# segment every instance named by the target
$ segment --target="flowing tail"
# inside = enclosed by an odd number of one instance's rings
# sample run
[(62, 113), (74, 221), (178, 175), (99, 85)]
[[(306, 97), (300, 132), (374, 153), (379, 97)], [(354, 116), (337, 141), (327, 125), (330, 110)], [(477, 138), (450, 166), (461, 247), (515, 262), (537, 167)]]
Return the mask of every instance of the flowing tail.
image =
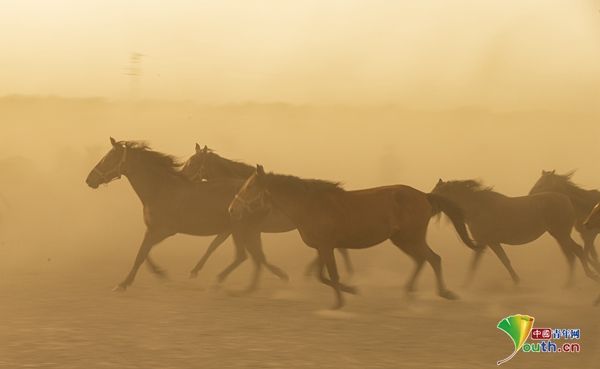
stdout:
[(426, 195), (428, 200), (433, 207), (433, 216), (442, 212), (450, 219), (462, 241), (470, 248), (474, 250), (478, 250), (482, 249), (482, 246), (476, 244), (470, 237), (466, 227), (464, 214), (461, 208), (454, 202), (438, 194), (430, 193)]

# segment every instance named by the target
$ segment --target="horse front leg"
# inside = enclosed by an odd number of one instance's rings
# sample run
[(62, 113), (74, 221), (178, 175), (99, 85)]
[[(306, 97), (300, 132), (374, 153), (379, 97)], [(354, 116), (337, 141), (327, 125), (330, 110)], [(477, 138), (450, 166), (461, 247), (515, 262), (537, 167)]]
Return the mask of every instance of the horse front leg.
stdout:
[(509, 273), (512, 279), (514, 284), (516, 285), (520, 282), (520, 278), (512, 266), (511, 262), (501, 245), (502, 244), (496, 243), (490, 243), (489, 246), (499, 259)]
[(199, 272), (203, 267), (211, 255), (229, 236), (232, 232), (226, 231), (216, 236), (210, 244), (208, 248), (202, 257), (191, 271), (190, 274), (190, 278), (196, 278)]
[(469, 269), (467, 275), (463, 284), (463, 287), (467, 287), (470, 286), (474, 278), (475, 274), (476, 271), (480, 263), (482, 257), (485, 250), (486, 249), (482, 247), (482, 248), (472, 251), (474, 252), (472, 260), (470, 264)]
[(149, 253), (146, 258), (146, 264), (151, 272), (159, 278), (161, 279), (165, 279), (167, 278), (167, 274), (165, 270), (159, 267), (153, 260), (150, 255)]
[(225, 281), (229, 274), (234, 270), (248, 258), (244, 245), (242, 244), (243, 240), (240, 240), (239, 236), (234, 233), (234, 244), (236, 252), (235, 258), (233, 262), (220, 273), (218, 274), (217, 279), (217, 283), (221, 283)]
[(344, 260), (345, 266), (348, 273), (351, 277), (354, 273), (354, 268), (351, 259), (349, 255), (348, 249), (340, 248), (336, 249), (342, 256)]
[(594, 244), (595, 239), (598, 233), (593, 230), (585, 230), (587, 231), (580, 232), (584, 245), (583, 244), (584, 252), (585, 256), (593, 263), (597, 263), (599, 262), (597, 253)]
[(154, 246), (172, 234), (164, 231), (147, 229), (143, 240), (139, 249), (133, 265), (129, 273), (126, 278), (113, 289), (113, 291), (125, 291), (133, 282), (139, 268), (144, 262), (147, 258), (149, 253), (153, 246)]

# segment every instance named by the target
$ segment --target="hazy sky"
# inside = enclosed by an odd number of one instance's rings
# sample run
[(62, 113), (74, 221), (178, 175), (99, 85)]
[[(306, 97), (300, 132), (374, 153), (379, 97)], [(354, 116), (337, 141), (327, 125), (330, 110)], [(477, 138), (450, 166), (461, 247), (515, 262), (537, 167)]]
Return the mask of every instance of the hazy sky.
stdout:
[(395, 103), (439, 106), (483, 104), (494, 106), (538, 107), (562, 103), (586, 105), (597, 102), (600, 78), (600, 6), (594, 0), (433, 0), (405, 1), (247, 0), (231, 1), (11, 0), (0, 0), (0, 94), (52, 94), (72, 96), (128, 97), (131, 90), (126, 70), (132, 51), (144, 54), (139, 92), (142, 97), (194, 100), (204, 102), (275, 101), (299, 103)]

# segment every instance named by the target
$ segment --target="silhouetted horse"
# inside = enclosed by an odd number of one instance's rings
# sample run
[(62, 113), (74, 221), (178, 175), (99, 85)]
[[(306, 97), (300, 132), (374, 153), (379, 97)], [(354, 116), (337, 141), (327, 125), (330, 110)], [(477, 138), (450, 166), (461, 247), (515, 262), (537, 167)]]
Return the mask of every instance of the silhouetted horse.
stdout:
[[(467, 224), (475, 241), (479, 244), (489, 246), (507, 269), (516, 284), (520, 281), (501, 245), (501, 244), (520, 245), (532, 242), (547, 232), (557, 241), (569, 264), (569, 271), (567, 285), (572, 285), (575, 257), (579, 258), (587, 276), (596, 280), (598, 276), (588, 268), (588, 262), (581, 247), (571, 237), (571, 231), (575, 223), (575, 212), (568, 197), (557, 192), (548, 192), (518, 197), (509, 197), (494, 191), (475, 180), (451, 181), (445, 182), (440, 179), (434, 188), (433, 192), (444, 196), (454, 201), (463, 209)], [(480, 249), (475, 253), (467, 279), (467, 284), (471, 281), (484, 249)]]
[(395, 245), (413, 258), (416, 267), (406, 286), (407, 291), (414, 290), (416, 279), (425, 261), (429, 262), (436, 274), (438, 294), (446, 299), (454, 299), (458, 297), (446, 288), (442, 275), (441, 258), (427, 245), (426, 234), (430, 218), (440, 210), (449, 216), (462, 239), (469, 247), (476, 248), (469, 237), (459, 207), (442, 196), (424, 193), (408, 186), (399, 185), (374, 188), (357, 191), (345, 191), (339, 184), (320, 180), (307, 180), (292, 176), (265, 173), (260, 165), (237, 194), (229, 207), (233, 219), (243, 219), (265, 209), (274, 208), (279, 210), (295, 223), (304, 242), (310, 247), (317, 249), (320, 263), (327, 267), (330, 279), (324, 277), (321, 267), (320, 280), (334, 289), (336, 296), (336, 308), (343, 306), (342, 291), (355, 294), (355, 288), (340, 283), (333, 250), (337, 248), (363, 249), (374, 246), (388, 239)]
[[(196, 182), (217, 180), (224, 179), (236, 179), (245, 180), (252, 175), (255, 169), (254, 167), (244, 163), (221, 157), (205, 145), (203, 149), (196, 143), (195, 150), (195, 154), (188, 159), (184, 164), (181, 170), (183, 174), (191, 180)], [(288, 232), (297, 228), (285, 215), (276, 209), (269, 213), (269, 221), (272, 225), (269, 232), (278, 233)], [(216, 249), (221, 244), (226, 240), (229, 234), (221, 234), (216, 237), (209, 246), (207, 250), (200, 260), (191, 272), (191, 276), (195, 277), (206, 262), (209, 257)], [(348, 253), (346, 249), (337, 249), (344, 258), (346, 267), (350, 274), (354, 272)], [(318, 256), (306, 269), (305, 275), (309, 274), (317, 267), (318, 261)]]
[(261, 265), (265, 265), (274, 273), (285, 279), (288, 277), (278, 268), (267, 263), (262, 253), (260, 230), (249, 222), (244, 223), (232, 222), (227, 210), (229, 204), (244, 181), (229, 179), (194, 184), (181, 174), (179, 170), (180, 164), (172, 157), (152, 150), (143, 143), (127, 141), (117, 142), (111, 137), (112, 148), (91, 171), (86, 181), (90, 187), (95, 188), (124, 176), (128, 179), (143, 205), (143, 215), (147, 230), (132, 268), (127, 277), (114, 289), (123, 291), (132, 283), (141, 264), (147, 260), (152, 271), (158, 275), (164, 274), (148, 257), (153, 246), (176, 233), (205, 236), (219, 234), (232, 233), (236, 249), (236, 260), (219, 275), (219, 281), (223, 281), (229, 273), (246, 259), (246, 249), (250, 252), (255, 264), (254, 277), (249, 289), (255, 288), (258, 280)]
[(558, 192), (568, 196), (572, 203), (575, 211), (575, 228), (581, 236), (584, 243), (583, 247), (586, 255), (596, 261), (598, 261), (598, 257), (594, 245), (594, 241), (600, 231), (600, 229), (590, 229), (582, 225), (584, 221), (593, 208), (600, 200), (600, 191), (596, 190), (587, 190), (580, 187), (571, 180), (575, 172), (573, 171), (563, 174), (556, 174), (555, 170), (549, 171), (542, 170), (542, 174), (530, 191), (531, 194), (543, 192)]

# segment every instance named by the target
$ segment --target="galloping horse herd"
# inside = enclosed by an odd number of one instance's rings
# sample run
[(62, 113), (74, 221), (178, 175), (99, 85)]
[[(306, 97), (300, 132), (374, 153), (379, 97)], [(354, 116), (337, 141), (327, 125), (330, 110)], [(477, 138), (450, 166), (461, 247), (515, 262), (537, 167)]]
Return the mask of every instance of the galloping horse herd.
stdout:
[[(427, 229), (431, 217), (442, 212), (449, 218), (461, 239), (474, 253), (467, 280), (472, 279), (485, 248), (489, 247), (498, 257), (516, 284), (519, 278), (501, 244), (519, 245), (531, 242), (547, 232), (555, 239), (566, 258), (569, 266), (567, 286), (572, 285), (575, 260), (579, 259), (587, 277), (599, 282), (600, 264), (593, 242), (600, 230), (600, 191), (582, 189), (571, 181), (572, 173), (558, 174), (553, 171), (544, 171), (527, 196), (508, 197), (474, 180), (438, 181), (430, 194), (405, 185), (394, 185), (347, 192), (339, 183), (265, 172), (262, 166), (253, 166), (221, 157), (206, 147), (202, 148), (196, 143), (196, 152), (183, 164), (171, 156), (150, 149), (146, 144), (135, 141), (120, 141), (110, 138), (112, 148), (91, 171), (85, 183), (94, 188), (125, 176), (142, 202), (146, 232), (131, 270), (115, 290), (124, 290), (132, 284), (140, 266), (145, 262), (156, 275), (163, 276), (163, 272), (150, 257), (151, 248), (163, 240), (178, 233), (203, 236), (217, 235), (190, 274), (196, 276), (212, 253), (231, 235), (237, 252), (234, 261), (217, 276), (220, 283), (250, 255), (255, 267), (248, 291), (257, 289), (262, 266), (285, 281), (289, 278), (283, 270), (268, 262), (262, 248), (261, 233), (280, 233), (297, 229), (305, 244), (317, 250), (318, 256), (307, 268), (307, 274), (315, 273), (321, 282), (332, 287), (336, 296), (335, 309), (344, 305), (343, 292), (355, 294), (356, 288), (340, 282), (334, 252), (335, 248), (343, 255), (347, 269), (352, 272), (352, 265), (346, 249), (368, 248), (389, 240), (414, 260), (415, 268), (405, 287), (407, 293), (414, 290), (418, 275), (427, 260), (435, 272), (438, 294), (447, 300), (458, 297), (445, 286), (440, 256), (431, 249), (426, 240)], [(580, 234), (585, 246), (578, 245), (571, 236), (573, 228)]]

